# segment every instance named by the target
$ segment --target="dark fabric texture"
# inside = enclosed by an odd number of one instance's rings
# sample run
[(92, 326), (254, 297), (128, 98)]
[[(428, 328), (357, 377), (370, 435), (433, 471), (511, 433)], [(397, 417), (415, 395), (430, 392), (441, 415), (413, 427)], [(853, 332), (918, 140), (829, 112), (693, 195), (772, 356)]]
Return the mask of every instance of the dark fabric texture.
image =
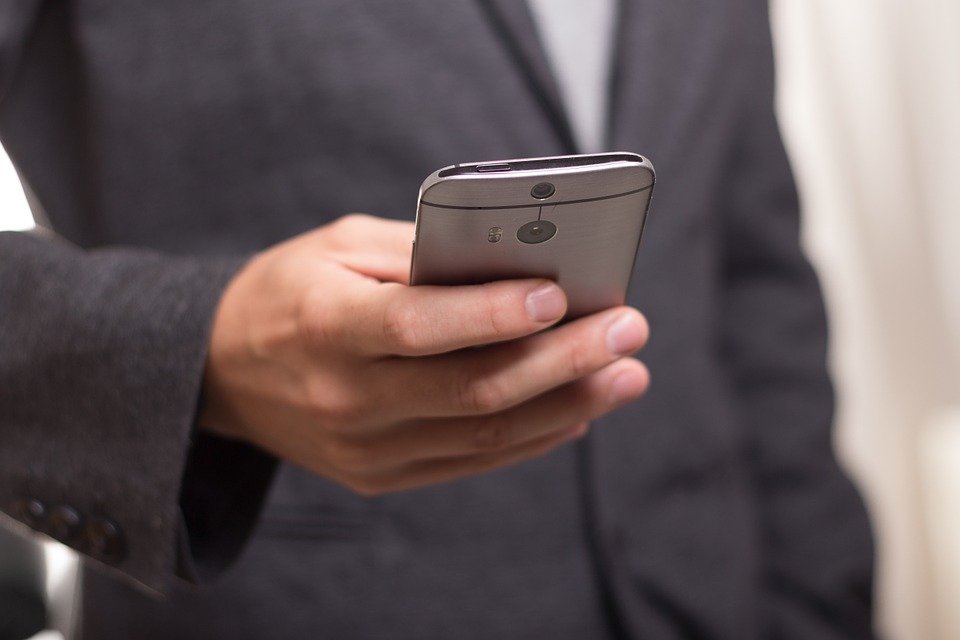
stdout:
[[(0, 5), (0, 136), (59, 239), (14, 233), (0, 235), (0, 509), (26, 496), (112, 517), (125, 531), (128, 556), (108, 573), (91, 561), (83, 579), (85, 639), (173, 638), (827, 638), (870, 638), (872, 544), (862, 503), (831, 452), (832, 393), (825, 366), (826, 332), (818, 284), (798, 245), (798, 202), (773, 115), (773, 72), (765, 1), (624, 0), (611, 89), (610, 148), (647, 154), (658, 168), (658, 186), (628, 301), (648, 314), (654, 336), (642, 355), (654, 377), (647, 396), (597, 422), (589, 440), (511, 469), (428, 489), (368, 500), (290, 466), (275, 463), (250, 447), (192, 433), (209, 326), (221, 289), (249, 253), (353, 211), (412, 220), (417, 186), (434, 169), (457, 162), (572, 152), (571, 137), (524, 5), (516, 0), (238, 0), (18, 0)], [(122, 575), (166, 593), (152, 597)]]

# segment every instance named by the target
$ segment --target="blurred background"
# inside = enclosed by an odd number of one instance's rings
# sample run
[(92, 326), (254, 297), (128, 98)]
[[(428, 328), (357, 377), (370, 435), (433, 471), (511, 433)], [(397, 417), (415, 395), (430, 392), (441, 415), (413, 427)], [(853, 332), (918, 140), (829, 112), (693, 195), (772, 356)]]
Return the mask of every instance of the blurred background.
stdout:
[[(779, 78), (778, 105), (784, 137), (794, 164), (804, 206), (806, 247), (823, 280), (832, 326), (832, 365), (840, 397), (837, 431), (838, 452), (864, 494), (872, 514), (879, 548), (877, 628), (890, 639), (960, 639), (960, 109), (960, 3), (955, 0), (773, 0), (772, 6)], [(70, 552), (51, 543), (46, 546), (50, 570), (46, 582), (52, 598), (53, 627), (69, 629), (74, 592), (75, 562)], [(0, 229), (28, 229), (34, 224), (14, 169), (0, 152)]]

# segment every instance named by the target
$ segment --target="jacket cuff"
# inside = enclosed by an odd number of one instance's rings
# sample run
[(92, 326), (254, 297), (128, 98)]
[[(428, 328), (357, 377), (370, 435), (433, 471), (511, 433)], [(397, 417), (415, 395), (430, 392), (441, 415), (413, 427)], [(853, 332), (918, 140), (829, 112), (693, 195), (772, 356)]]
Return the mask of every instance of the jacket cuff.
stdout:
[[(0, 296), (4, 310), (0, 317), (0, 425), (5, 437), (0, 452), (0, 509), (23, 524), (63, 542), (97, 563), (153, 591), (165, 591), (179, 566), (177, 546), (184, 520), (179, 506), (184, 475), (195, 477), (187, 462), (214, 313), (225, 286), (246, 260), (175, 257), (139, 250), (107, 249), (83, 251), (63, 241), (24, 234), (0, 235)], [(196, 447), (191, 455), (205, 458), (206, 447)]]

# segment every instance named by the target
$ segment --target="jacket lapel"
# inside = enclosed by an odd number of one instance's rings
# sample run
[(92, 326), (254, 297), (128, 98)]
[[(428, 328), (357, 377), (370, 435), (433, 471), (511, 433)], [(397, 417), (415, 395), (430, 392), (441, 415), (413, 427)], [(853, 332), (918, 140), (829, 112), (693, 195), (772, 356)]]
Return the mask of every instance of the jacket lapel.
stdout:
[(492, 28), (515, 62), (534, 94), (544, 114), (557, 134), (566, 153), (576, 153), (576, 146), (555, 79), (539, 37), (534, 21), (525, 0), (476, 0)]

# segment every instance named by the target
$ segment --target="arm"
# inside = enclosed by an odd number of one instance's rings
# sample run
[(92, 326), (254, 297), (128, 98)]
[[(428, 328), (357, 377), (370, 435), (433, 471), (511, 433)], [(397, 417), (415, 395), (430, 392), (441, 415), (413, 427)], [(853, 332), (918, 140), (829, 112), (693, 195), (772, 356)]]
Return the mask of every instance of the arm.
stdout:
[(158, 590), (172, 573), (176, 558), (176, 532), (180, 529), (179, 495), (194, 423), (213, 312), (225, 284), (240, 264), (235, 260), (215, 261), (168, 257), (144, 251), (102, 250), (84, 252), (63, 241), (18, 232), (0, 234), (0, 301), (0, 427), (4, 434), (0, 457), (0, 509), (38, 529)]
[(850, 638), (870, 636), (873, 548), (867, 518), (859, 496), (836, 462), (832, 448), (833, 395), (826, 368), (826, 325), (818, 283), (799, 246), (798, 205), (793, 181), (775, 121), (773, 71), (766, 3), (752, 0), (744, 13), (747, 32), (738, 88), (743, 98), (743, 115), (727, 189), (732, 196), (725, 217), (724, 325), (721, 344), (748, 431), (751, 463), (759, 504), (764, 550), (764, 619), (767, 638)]

